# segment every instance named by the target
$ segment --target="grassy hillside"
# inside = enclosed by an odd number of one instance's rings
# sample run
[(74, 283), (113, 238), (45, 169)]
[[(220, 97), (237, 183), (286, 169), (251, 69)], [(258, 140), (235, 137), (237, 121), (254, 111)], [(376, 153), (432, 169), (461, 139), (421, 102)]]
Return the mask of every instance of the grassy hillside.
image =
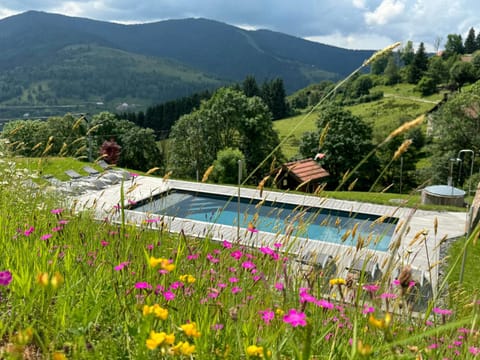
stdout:
[[(414, 85), (408, 84), (398, 84), (394, 86), (378, 86), (371, 89), (371, 92), (380, 91), (384, 92), (384, 98), (376, 101), (345, 107), (350, 111), (372, 125), (375, 141), (383, 140), (382, 136), (399, 126), (400, 121), (411, 120), (431, 109), (436, 103), (442, 99), (443, 94), (436, 94), (429, 97), (421, 97), (420, 94), (414, 91)], [(302, 134), (307, 131), (313, 131), (317, 128), (315, 124), (318, 116), (318, 110), (310, 114), (306, 113), (274, 122), (274, 127), (278, 132), (281, 140), (286, 142), (282, 146), (282, 150), (288, 159), (297, 155), (299, 145)]]

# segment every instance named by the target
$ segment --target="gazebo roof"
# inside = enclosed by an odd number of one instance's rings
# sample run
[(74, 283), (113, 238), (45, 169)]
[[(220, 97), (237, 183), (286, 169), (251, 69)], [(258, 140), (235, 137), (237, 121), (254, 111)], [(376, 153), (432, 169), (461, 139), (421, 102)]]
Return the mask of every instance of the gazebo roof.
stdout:
[(286, 162), (283, 166), (287, 168), (289, 172), (299, 179), (299, 181), (303, 183), (303, 182), (321, 179), (330, 175), (320, 164), (311, 158), (307, 158), (309, 159), (304, 159), (287, 163)]

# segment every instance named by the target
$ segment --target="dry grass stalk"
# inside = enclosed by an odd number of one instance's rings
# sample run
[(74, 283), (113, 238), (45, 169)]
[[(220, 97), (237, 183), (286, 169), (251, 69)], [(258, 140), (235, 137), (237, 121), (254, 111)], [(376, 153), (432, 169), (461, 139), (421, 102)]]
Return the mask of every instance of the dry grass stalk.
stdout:
[(260, 181), (257, 187), (257, 189), (259, 190), (259, 194), (261, 198), (263, 194), (263, 190), (266, 182), (270, 177), (270, 175), (267, 175)]
[(395, 43), (384, 48), (385, 49), (380, 50), (375, 53), (368, 59), (363, 63), (363, 66), (367, 66), (369, 65), (381, 57), (392, 51), (396, 48), (402, 44), (399, 42), (397, 42)]
[(413, 140), (411, 139), (407, 139), (402, 142), (402, 143), (398, 148), (394, 154), (393, 159), (393, 161), (397, 160), (401, 156), (407, 151), (409, 147), (413, 142)]
[(159, 167), (155, 167), (150, 169), (146, 172), (146, 175), (149, 175), (161, 169)]
[(165, 181), (169, 179), (172, 173), (172, 171), (167, 172), (164, 176), (163, 179)]
[(322, 132), (319, 139), (319, 149), (321, 149), (322, 148), (326, 138), (328, 132), (330, 127), (330, 123), (328, 122), (322, 130)]
[(347, 190), (350, 191), (352, 191), (354, 188), (358, 180), (358, 178), (357, 178), (349, 185)]
[(212, 166), (209, 166), (203, 175), (201, 182), (203, 183), (207, 181), (214, 168), (214, 165), (210, 165)]
[(420, 115), (420, 116), (413, 120), (405, 123), (403, 124), (399, 127), (391, 132), (387, 137), (381, 144), (382, 145), (386, 143), (395, 137), (410, 130), (411, 129), (419, 125), (424, 121), (425, 117), (425, 115)]

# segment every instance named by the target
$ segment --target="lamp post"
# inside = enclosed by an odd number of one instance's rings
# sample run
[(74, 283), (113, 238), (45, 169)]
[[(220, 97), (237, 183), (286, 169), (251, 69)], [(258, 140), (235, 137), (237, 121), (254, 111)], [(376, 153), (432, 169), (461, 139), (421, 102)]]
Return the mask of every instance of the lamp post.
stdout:
[[(469, 180), (468, 191), (467, 195), (469, 196), (470, 194), (472, 177), (473, 173), (474, 159), (474, 151), (469, 149), (463, 149), (458, 152), (457, 158), (460, 158), (461, 154), (464, 153), (470, 153), (471, 155), (471, 164), (470, 175)], [(460, 174), (459, 175), (460, 177)]]
[(240, 202), (241, 204), (240, 197), (240, 193), (242, 174), (242, 160), (239, 159), (237, 163), (238, 163), (238, 182), (237, 211), (237, 240), (240, 240)]
[(454, 190), (453, 183), (453, 167), (454, 163), (457, 163), (463, 161), (458, 157), (456, 158), (451, 158), (449, 159), (450, 163), (450, 168), (448, 180), (448, 186), (452, 187), (451, 188), (452, 196), (453, 194), (453, 188)]

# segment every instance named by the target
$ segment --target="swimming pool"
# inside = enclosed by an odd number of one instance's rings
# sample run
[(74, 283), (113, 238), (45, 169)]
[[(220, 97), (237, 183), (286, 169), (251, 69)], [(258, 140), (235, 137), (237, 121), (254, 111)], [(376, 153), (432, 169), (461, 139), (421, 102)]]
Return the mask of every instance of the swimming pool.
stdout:
[(291, 231), (291, 235), (314, 240), (347, 245), (356, 246), (359, 241), (365, 243), (366, 247), (380, 251), (387, 251), (398, 219), (391, 217), (383, 219), (376, 215), (302, 206), (276, 202), (255, 200), (244, 198), (240, 199), (208, 193), (177, 190), (172, 190), (137, 204), (132, 210), (211, 223), (248, 228), (249, 224), (254, 224), (257, 230), (278, 234), (284, 234)]

